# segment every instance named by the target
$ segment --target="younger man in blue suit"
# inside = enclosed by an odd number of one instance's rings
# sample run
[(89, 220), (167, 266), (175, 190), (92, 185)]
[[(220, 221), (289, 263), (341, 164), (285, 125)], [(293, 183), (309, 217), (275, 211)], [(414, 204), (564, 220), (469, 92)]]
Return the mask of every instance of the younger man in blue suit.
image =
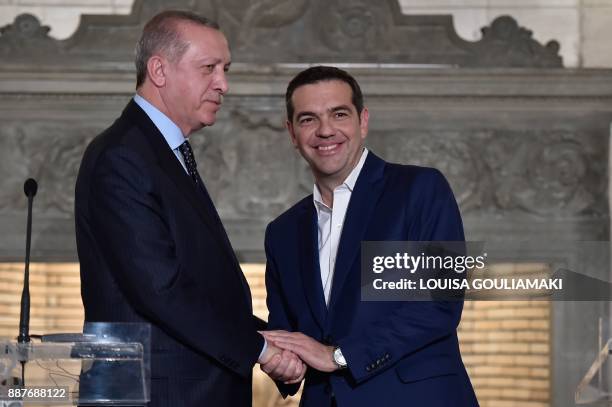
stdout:
[[(464, 240), (461, 217), (451, 189), (442, 174), (435, 169), (387, 163), (364, 148), (369, 116), (359, 85), (347, 72), (333, 67), (316, 66), (299, 73), (289, 84), (286, 95), (287, 125), (293, 144), (310, 166), (315, 178), (313, 193), (282, 214), (267, 227), (265, 243), (267, 258), (266, 283), (268, 294), (269, 328), (276, 330), (264, 333), (269, 342), (296, 353), (309, 366), (302, 398), (302, 406), (429, 406), (474, 406), (478, 404), (460, 355), (456, 331), (462, 313), (462, 302), (361, 302), (360, 297), (360, 241), (441, 241)], [(273, 376), (282, 374), (286, 368), (284, 361), (263, 368)], [(300, 384), (277, 383), (282, 394), (294, 394)]]

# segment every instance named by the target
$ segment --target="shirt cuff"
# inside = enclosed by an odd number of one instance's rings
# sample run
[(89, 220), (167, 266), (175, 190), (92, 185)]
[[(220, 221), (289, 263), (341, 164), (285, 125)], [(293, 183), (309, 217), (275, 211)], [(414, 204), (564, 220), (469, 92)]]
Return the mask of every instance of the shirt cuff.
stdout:
[(266, 351), (268, 346), (267, 343), (266, 339), (264, 337), (264, 343), (258, 359), (259, 361), (263, 355), (264, 355)]

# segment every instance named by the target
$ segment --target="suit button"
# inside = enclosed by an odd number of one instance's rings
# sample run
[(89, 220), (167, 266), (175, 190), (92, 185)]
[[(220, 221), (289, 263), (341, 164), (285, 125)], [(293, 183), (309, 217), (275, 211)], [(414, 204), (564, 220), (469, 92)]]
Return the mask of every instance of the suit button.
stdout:
[(390, 359), (390, 355), (388, 353), (385, 355), (385, 359), (388, 360)]
[(370, 366), (366, 366), (366, 368), (365, 368), (367, 372), (370, 372), (371, 371), (371, 367)]

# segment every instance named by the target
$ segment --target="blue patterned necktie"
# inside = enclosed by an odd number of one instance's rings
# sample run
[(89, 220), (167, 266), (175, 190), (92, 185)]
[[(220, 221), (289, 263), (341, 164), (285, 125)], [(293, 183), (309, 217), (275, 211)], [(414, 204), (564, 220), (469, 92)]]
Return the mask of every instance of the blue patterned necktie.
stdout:
[(197, 169), (197, 165), (193, 153), (193, 151), (188, 141), (187, 140), (178, 147), (180, 152), (183, 156), (186, 167), (189, 174), (196, 185), (199, 184), (199, 179)]

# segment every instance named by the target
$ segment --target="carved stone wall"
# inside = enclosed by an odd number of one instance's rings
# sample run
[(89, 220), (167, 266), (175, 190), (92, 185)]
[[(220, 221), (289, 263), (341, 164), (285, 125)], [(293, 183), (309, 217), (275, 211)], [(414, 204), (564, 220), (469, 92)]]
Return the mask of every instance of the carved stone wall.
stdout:
[[(612, 73), (608, 71), (418, 69), (385, 67), (350, 67), (361, 83), (372, 115), (368, 147), (389, 160), (437, 166), (447, 175), (459, 199), (469, 240), (538, 241), (609, 240), (609, 219), (606, 190), (609, 123), (612, 119)], [(27, 176), (39, 177), (40, 186), (35, 208), (33, 253), (36, 260), (75, 260), (72, 191), (80, 157), (87, 141), (113, 121), (133, 92), (132, 76), (122, 72), (48, 73), (19, 71), (0, 73), (0, 163), (4, 177), (0, 201), (0, 257), (4, 260), (21, 260), (23, 251), (25, 210), (22, 183)], [(295, 153), (282, 126), (284, 86), (299, 67), (257, 66), (237, 63), (230, 78), (232, 86), (216, 125), (192, 137), (202, 172), (242, 261), (263, 261), (262, 240), (266, 222), (310, 191), (313, 182), (302, 160)], [(551, 365), (552, 406), (571, 406), (572, 390), (592, 360), (591, 347), (597, 335), (594, 321), (609, 311), (600, 303), (555, 303), (550, 315), (553, 327)], [(606, 268), (601, 267), (593, 274), (607, 280)], [(542, 262), (558, 253), (539, 253)]]
[(67, 40), (56, 40), (48, 35), (49, 27), (42, 26), (37, 18), (29, 14), (18, 15), (13, 24), (0, 28), (0, 56), (9, 57), (6, 63), (41, 61), (41, 70), (70, 61), (85, 65), (100, 63), (113, 64), (132, 61), (134, 45), (145, 21), (161, 9), (178, 8), (195, 10), (218, 21), (229, 39), (236, 61), (257, 63), (326, 61), (333, 62), (443, 64), (453, 66), (560, 67), (559, 45), (555, 40), (543, 45), (532, 39), (532, 32), (520, 26), (511, 16), (500, 16), (488, 27), (482, 27), (483, 38), (475, 42), (464, 41), (455, 33), (451, 15), (429, 15), (411, 16), (402, 14), (397, 0), (385, 0), (378, 2), (363, 0), (182, 0), (163, 1), (156, 0), (136, 0), (130, 16), (84, 16), (75, 34)]
[[(32, 175), (40, 184), (34, 208), (33, 260), (41, 261), (76, 261), (72, 207), (76, 173), (85, 144), (115, 119), (135, 90), (131, 54), (138, 33), (145, 19), (161, 7), (179, 6), (214, 14), (227, 28), (235, 49), (230, 81), (231, 90), (214, 126), (192, 136), (199, 165), (241, 261), (263, 261), (263, 233), (267, 222), (312, 190), (312, 179), (304, 163), (293, 150), (283, 126), (283, 97), (287, 81), (309, 61), (343, 61), (361, 83), (371, 115), (368, 147), (390, 161), (430, 165), (440, 168), (448, 177), (459, 200), (469, 240), (609, 240), (609, 213), (607, 201), (609, 125), (612, 120), (612, 70), (561, 70), (555, 42), (543, 47), (512, 19), (501, 18), (490, 27), (480, 43), (459, 41), (448, 18), (399, 16), (396, 3), (387, 0), (365, 9), (363, 0), (344, 0), (344, 20), (339, 21), (340, 11), (321, 14), (322, 2), (275, 2), (271, 9), (265, 1), (229, 1), (224, 9), (216, 1), (137, 1), (133, 16), (87, 17), (73, 38), (63, 41), (51, 40), (33, 17), (23, 16), (0, 31), (0, 163), (2, 182), (0, 193), (0, 261), (20, 261), (25, 239), (25, 201), (22, 190), (23, 179)], [(553, 406), (571, 406), (572, 390), (591, 360), (585, 346), (596, 337), (594, 321), (609, 311), (599, 303), (555, 303), (551, 312), (554, 330), (551, 359)], [(437, 63), (464, 68), (414, 67), (406, 63)], [(608, 280), (607, 269), (601, 267), (593, 275)], [(538, 253), (544, 262), (558, 253)], [(321, 32), (321, 23), (335, 28)], [(328, 3), (334, 11), (338, 2)]]

